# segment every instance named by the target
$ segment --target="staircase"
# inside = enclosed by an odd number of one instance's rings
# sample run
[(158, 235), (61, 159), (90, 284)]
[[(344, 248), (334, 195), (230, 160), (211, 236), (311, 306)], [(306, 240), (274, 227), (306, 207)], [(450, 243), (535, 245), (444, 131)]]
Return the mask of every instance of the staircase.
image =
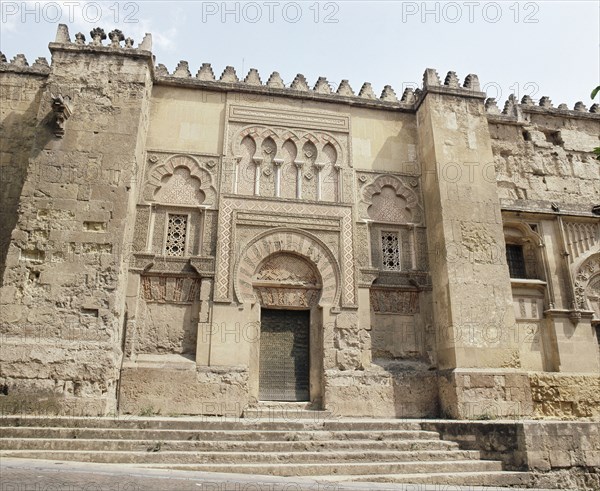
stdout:
[(420, 423), (396, 420), (339, 420), (315, 417), (320, 412), (312, 412), (313, 419), (303, 412), (304, 417), (285, 419), (163, 418), (122, 417), (118, 419), (105, 418), (33, 417), (4, 417), (0, 419), (0, 457), (103, 463), (123, 463), (146, 467), (279, 476), (302, 476), (323, 480), (496, 486), (527, 486), (530, 480), (529, 473), (504, 471), (500, 461), (480, 460), (479, 452), (460, 449), (456, 443), (442, 440), (437, 432), (422, 430)]

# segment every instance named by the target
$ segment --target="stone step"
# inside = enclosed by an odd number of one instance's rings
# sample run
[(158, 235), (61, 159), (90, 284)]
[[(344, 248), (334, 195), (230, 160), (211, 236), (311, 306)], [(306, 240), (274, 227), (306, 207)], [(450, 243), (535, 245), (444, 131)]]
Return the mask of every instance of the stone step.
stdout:
[(251, 408), (243, 410), (243, 418), (246, 420), (262, 420), (266, 421), (285, 420), (293, 421), (304, 420), (318, 422), (328, 422), (337, 419), (334, 413), (330, 411), (314, 410), (302, 409), (293, 407), (277, 406), (267, 407)]
[(5, 416), (1, 418), (0, 425), (7, 427), (46, 427), (79, 428), (136, 429), (168, 429), (191, 430), (283, 430), (287, 431), (298, 430), (326, 430), (343, 429), (347, 431), (395, 430), (416, 431), (421, 430), (421, 423), (404, 420), (381, 420), (377, 421), (352, 419), (348, 420), (336, 418), (328, 420), (305, 418), (294, 418), (292, 410), (289, 417), (265, 419), (257, 418), (234, 418), (230, 419), (215, 417), (163, 418), (158, 417), (148, 418), (132, 416), (123, 416), (118, 418), (102, 417), (95, 418), (77, 417)]
[[(262, 464), (241, 463), (234, 466), (227, 464), (153, 464), (145, 467), (168, 469), (224, 473), (236, 473), (281, 476), (340, 476), (405, 474), (477, 472), (481, 473), (502, 471), (502, 463), (498, 461), (468, 460), (446, 461), (396, 462), (351, 462), (323, 463)], [(349, 476), (346, 480), (352, 479)]]
[(392, 450), (405, 451), (428, 450), (458, 450), (458, 443), (439, 440), (417, 440), (399, 441), (345, 440), (295, 441), (223, 441), (215, 440), (211, 441), (181, 440), (102, 439), (42, 438), (0, 438), (0, 449), (7, 450), (44, 450), (133, 451), (145, 451), (156, 448), (157, 443), (160, 442), (162, 451), (211, 451), (215, 452), (230, 451), (265, 452), (298, 451), (320, 451), (324, 452), (342, 450)]
[(382, 451), (378, 450), (333, 451), (263, 452), (229, 452), (162, 451), (161, 442), (156, 442), (150, 449), (140, 452), (123, 451), (33, 450), (1, 450), (0, 456), (7, 457), (36, 459), (106, 463), (148, 464), (152, 463), (193, 464), (261, 464), (265, 465), (301, 463), (306, 464), (366, 463), (379, 465), (379, 462), (410, 462), (415, 463), (425, 461), (450, 461), (477, 460), (480, 456), (478, 451), (455, 450)]
[(467, 472), (443, 472), (392, 474), (384, 474), (376, 476), (370, 475), (338, 476), (324, 475), (311, 477), (317, 481), (338, 482), (346, 481), (359, 482), (388, 483), (402, 483), (453, 486), (487, 486), (496, 488), (501, 487), (511, 487), (515, 486), (526, 487), (530, 486), (532, 482), (532, 476), (529, 472), (506, 471), (496, 471), (474, 472), (471, 471)]
[(168, 429), (146, 429), (124, 428), (113, 429), (93, 428), (41, 427), (10, 427), (2, 426), (0, 430), (0, 437), (7, 438), (39, 438), (88, 439), (112, 439), (161, 440), (187, 440), (210, 441), (218, 440), (235, 441), (311, 441), (334, 440), (369, 440), (373, 441), (404, 440), (439, 440), (439, 433), (430, 431), (393, 430), (377, 431), (345, 431), (341, 430), (331, 431), (317, 430), (313, 431), (303, 430), (194, 430)]

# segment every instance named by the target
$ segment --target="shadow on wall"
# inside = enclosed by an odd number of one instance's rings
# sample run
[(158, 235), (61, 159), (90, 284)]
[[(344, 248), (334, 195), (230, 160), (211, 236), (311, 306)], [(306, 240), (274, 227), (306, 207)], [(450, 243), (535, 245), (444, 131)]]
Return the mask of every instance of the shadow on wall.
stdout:
[[(53, 115), (52, 110), (38, 123), (39, 97), (36, 96), (24, 112), (20, 113), (15, 111), (11, 112), (1, 123), (2, 133), (0, 141), (0, 287), (3, 286), (7, 255), (11, 241), (11, 235), (18, 222), (18, 208), (20, 197), (29, 172), (33, 172), (29, 165), (30, 160), (35, 159), (38, 153), (43, 149), (49, 141), (55, 137), (52, 133), (50, 125)], [(38, 172), (38, 179), (43, 178), (42, 174)]]

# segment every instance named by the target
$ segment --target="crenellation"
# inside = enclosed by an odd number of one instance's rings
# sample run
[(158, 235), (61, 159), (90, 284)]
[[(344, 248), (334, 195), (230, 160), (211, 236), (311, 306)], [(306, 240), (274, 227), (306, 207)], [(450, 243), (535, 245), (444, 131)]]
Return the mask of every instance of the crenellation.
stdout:
[(485, 102), (485, 108), (487, 113), (497, 115), (502, 113), (499, 109), (495, 98), (487, 98)]
[(539, 101), (539, 105), (540, 107), (549, 108), (553, 108), (553, 106), (552, 102), (548, 96), (542, 96)]
[(32, 66), (32, 68), (43, 69), (48, 69), (49, 65), (47, 59), (44, 57), (38, 57), (35, 61)]
[(423, 78), (423, 88), (426, 89), (432, 86), (440, 86), (441, 84), (440, 78), (436, 70), (431, 68), (427, 68), (424, 73)]
[(350, 97), (355, 97), (355, 94), (347, 79), (343, 79), (339, 85), (337, 90), (336, 93), (341, 96)]
[(370, 99), (377, 99), (377, 97), (372, 87), (371, 83), (367, 82), (365, 82), (362, 86), (359, 92), (358, 96), (359, 98)]
[(313, 88), (313, 91), (317, 93), (324, 94), (331, 94), (332, 92), (331, 87), (329, 83), (325, 77), (318, 77), (318, 79)]
[(502, 114), (512, 116), (517, 116), (518, 110), (518, 105), (516, 97), (514, 94), (510, 94), (506, 102), (503, 109)]
[(585, 105), (582, 101), (579, 101), (575, 103), (574, 107), (574, 111), (582, 112), (586, 112), (587, 110), (587, 109)]
[(7, 63), (7, 59), (5, 55), (0, 50), (0, 63)]
[(244, 83), (255, 86), (262, 86), (262, 83), (258, 70), (254, 68), (250, 68), (250, 69), (244, 80)]
[(400, 102), (408, 104), (412, 104), (414, 103), (416, 99), (416, 95), (414, 90), (410, 87), (405, 89), (402, 95), (401, 100)]
[(82, 45), (84, 45), (86, 40), (86, 38), (84, 34), (80, 32), (78, 32), (75, 36), (75, 44)]
[(280, 75), (277, 71), (274, 71), (270, 76), (267, 82), (266, 86), (272, 88), (281, 89), (285, 88), (285, 85)]
[(398, 102), (398, 99), (395, 92), (391, 86), (390, 85), (386, 85), (383, 90), (380, 99), (387, 102)]
[(456, 72), (452, 71), (449, 71), (446, 76), (444, 81), (444, 85), (453, 88), (460, 88), (460, 84)]
[[(64, 24), (59, 24), (57, 30), (57, 32), (55, 40), (56, 43), (71, 43), (68, 26)], [(78, 33), (79, 36), (82, 33)]]
[(210, 63), (203, 63), (198, 71), (196, 75), (197, 80), (208, 81), (215, 81), (215, 76), (212, 67)]
[(304, 75), (299, 73), (296, 76), (292, 82), (290, 86), (290, 89), (303, 92), (307, 92), (310, 90), (308, 84)]
[(226, 66), (226, 67), (222, 73), (220, 78), (219, 80), (220, 82), (229, 83), (235, 83), (239, 82), (239, 80), (235, 70), (234, 67), (230, 66)]
[(557, 109), (562, 110), (569, 110), (568, 105), (566, 103), (562, 103), (558, 105)]
[(152, 49), (152, 35), (149, 33), (145, 33), (145, 35), (142, 41), (138, 46), (138, 49), (147, 51), (151, 51)]
[(191, 73), (189, 69), (189, 65), (187, 61), (183, 60), (181, 60), (178, 64), (173, 74), (174, 77), (183, 78), (189, 78), (191, 77)]
[(160, 63), (155, 67), (155, 72), (156, 76), (166, 77), (170, 75), (169, 72), (167, 68), (164, 64)]
[(475, 74), (468, 74), (465, 78), (463, 86), (463, 88), (471, 89), (471, 90), (476, 92), (480, 92), (481, 90), (479, 79), (477, 75)]
[(594, 103), (590, 108), (589, 112), (592, 113), (596, 113), (596, 114), (600, 113), (600, 104), (596, 103)]
[(527, 106), (533, 106), (535, 105), (532, 99), (529, 95), (524, 95), (521, 100), (521, 104)]
[(20, 68), (30, 67), (29, 66), (29, 64), (24, 54), (17, 54), (16, 56), (11, 59), (10, 63), (14, 66)]

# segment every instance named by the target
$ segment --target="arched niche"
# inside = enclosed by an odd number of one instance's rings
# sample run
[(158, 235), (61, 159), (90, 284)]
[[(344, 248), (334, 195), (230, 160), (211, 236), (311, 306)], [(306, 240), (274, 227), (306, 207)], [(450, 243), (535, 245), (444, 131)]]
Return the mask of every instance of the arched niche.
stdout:
[[(149, 202), (163, 202), (158, 199), (165, 196), (177, 200), (168, 204), (201, 204), (196, 202), (190, 203), (180, 201), (184, 195), (187, 200), (196, 201), (200, 199), (202, 204), (214, 205), (216, 200), (216, 191), (212, 183), (211, 173), (200, 165), (193, 157), (185, 155), (174, 155), (163, 163), (151, 169), (144, 190), (144, 199)], [(173, 189), (169, 191), (170, 187), (183, 194), (182, 197), (172, 196)]]
[(365, 187), (362, 192), (362, 205), (361, 214), (365, 218), (369, 218), (375, 221), (382, 222), (407, 223), (422, 223), (423, 214), (417, 194), (398, 178), (390, 175), (383, 175), (374, 179), (373, 182)]
[(304, 257), (288, 252), (277, 252), (269, 256), (261, 262), (252, 278), (253, 291), (261, 306), (265, 308), (309, 309), (319, 303), (322, 285), (321, 276), (313, 263)]
[(259, 300), (254, 289), (255, 277), (259, 272), (259, 268), (272, 254), (279, 254), (288, 253), (306, 262), (314, 268), (320, 278), (320, 286), (321, 292), (319, 304), (339, 305), (341, 277), (339, 267), (332, 253), (322, 241), (310, 233), (295, 229), (282, 228), (274, 231), (263, 232), (251, 240), (240, 255), (234, 270), (234, 285), (236, 297), (240, 303), (248, 302), (255, 303)]

